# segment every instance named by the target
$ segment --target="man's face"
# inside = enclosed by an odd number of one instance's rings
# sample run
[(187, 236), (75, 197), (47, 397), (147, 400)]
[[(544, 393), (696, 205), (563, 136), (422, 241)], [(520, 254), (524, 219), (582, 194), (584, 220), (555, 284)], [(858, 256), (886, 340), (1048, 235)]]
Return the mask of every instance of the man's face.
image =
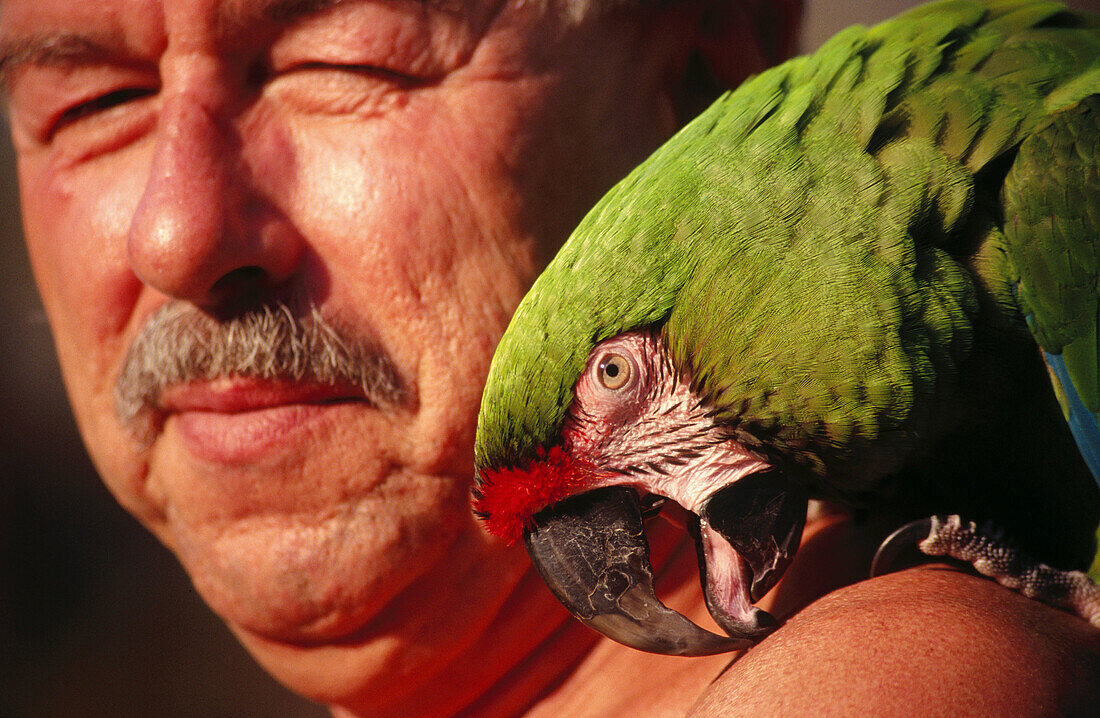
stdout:
[[(80, 428), (103, 478), (119, 500), (178, 555), (204, 598), (278, 675), (282, 649), (340, 642), (384, 653), (382, 634), (463, 636), (482, 629), (522, 572), (523, 562), (483, 537), (468, 508), (473, 424), (491, 352), (522, 292), (586, 207), (673, 128), (668, 105), (631, 52), (661, 55), (625, 26), (563, 20), (529, 2), (185, 0), (4, 0), (0, 22), (28, 245)], [(121, 418), (112, 399), (132, 345), (150, 324), (182, 318), (216, 325), (259, 306), (334, 327), (355, 360), (382, 369), (366, 378), (393, 380), (378, 397), (342, 380), (252, 372), (213, 378), (192, 367), (168, 373), (174, 339), (140, 359), (165, 373), (136, 395), (135, 420)]]

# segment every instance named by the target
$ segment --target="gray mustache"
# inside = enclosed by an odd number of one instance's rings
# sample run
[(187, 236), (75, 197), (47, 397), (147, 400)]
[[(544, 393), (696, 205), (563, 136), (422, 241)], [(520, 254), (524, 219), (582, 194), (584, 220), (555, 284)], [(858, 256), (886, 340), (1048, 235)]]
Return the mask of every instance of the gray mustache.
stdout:
[(360, 388), (367, 401), (380, 408), (395, 408), (405, 403), (406, 395), (392, 361), (370, 341), (352, 341), (312, 307), (304, 315), (296, 315), (289, 306), (281, 303), (266, 305), (222, 321), (183, 302), (170, 302), (152, 315), (131, 346), (117, 380), (114, 393), (115, 410), (119, 420), (141, 438), (151, 427), (143, 426), (165, 389), (175, 384), (231, 376), (275, 380), (310, 380), (333, 385), (346, 384)]

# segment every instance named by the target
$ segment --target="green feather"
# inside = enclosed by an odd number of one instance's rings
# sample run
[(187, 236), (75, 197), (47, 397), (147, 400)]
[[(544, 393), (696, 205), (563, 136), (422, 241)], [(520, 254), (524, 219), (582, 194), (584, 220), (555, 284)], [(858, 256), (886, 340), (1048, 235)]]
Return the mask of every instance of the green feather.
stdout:
[(1100, 94), (1095, 94), (1078, 104), (1054, 114), (1045, 126), (1022, 143), (1004, 185), (1005, 247), (1018, 288), (1020, 303), (1041, 348), (1053, 354), (1062, 354), (1074, 386), (1085, 405), (1093, 414), (1100, 412), (1100, 363), (1097, 350), (1100, 304), (1100, 128)]
[[(1041, 344), (1067, 347), (1065, 362), (1086, 396), (1097, 401), (1096, 254), (1079, 248), (1069, 260), (1055, 248), (1088, 240), (1095, 251), (1097, 206), (1074, 194), (1036, 196), (1020, 175), (1021, 198), (1013, 199), (1013, 178), (1028, 165), (1015, 155), (1036, 152), (1036, 170), (1066, 128), (1055, 117), (1099, 90), (1100, 34), (1096, 20), (1049, 2), (957, 2), (926, 5), (870, 29), (850, 27), (810, 55), (761, 73), (713, 104), (611, 190), (588, 214), (523, 300), (493, 359), (479, 419), (475, 458), (479, 466), (516, 465), (557, 442), (574, 385), (594, 344), (632, 328), (660, 327), (674, 363), (723, 419), (787, 462), (822, 495), (854, 498), (905, 472), (933, 441), (981, 410), (962, 401), (992, 346), (1026, 339), (1028, 314)], [(1096, 520), (1097, 490), (1090, 483), (1080, 502), (1091, 532)], [(1027, 233), (1003, 225), (1002, 184), (1011, 165), (1004, 196)], [(1066, 158), (1065, 173), (1085, 171), (1081, 159)]]
[[(973, 288), (961, 277), (951, 292), (929, 291), (924, 269), (943, 263), (913, 242), (909, 229), (920, 223), (945, 241), (970, 206), (974, 175), (1042, 119), (1044, 98), (1068, 87), (1083, 68), (1068, 61), (1100, 52), (1095, 30), (1032, 26), (1064, 12), (1057, 3), (947, 2), (918, 8), (870, 30), (854, 27), (836, 36), (817, 53), (758, 75), (711, 107), (604, 197), (586, 218), (522, 304), (492, 365), (478, 439), (478, 459), (513, 462), (529, 457), (536, 446), (554, 442), (575, 379), (593, 343), (636, 326), (666, 323), (675, 354), (694, 372), (728, 376), (744, 354), (761, 354), (759, 343), (788, 321), (803, 327), (805, 306), (843, 306), (845, 315), (827, 317), (833, 325), (877, 326), (858, 305), (892, 316), (887, 332), (853, 333), (849, 364), (873, 366), (862, 389), (850, 393), (859, 431), (870, 432), (875, 422), (902, 423), (914, 396), (931, 389), (924, 379), (959, 358), (934, 350), (963, 327)], [(776, 404), (748, 386), (725, 382), (707, 388), (718, 401), (745, 394), (761, 410)], [(877, 281), (885, 294), (872, 302), (851, 302), (844, 287)], [(736, 260), (741, 278), (714, 298), (710, 276), (726, 271)], [(703, 340), (723, 325), (744, 327), (742, 344)], [(810, 423), (793, 400), (764, 421)], [(777, 385), (783, 361), (759, 368)], [(850, 274), (834, 282), (813, 281), (833, 268)], [(806, 359), (788, 355), (777, 338), (774, 356), (795, 364)], [(708, 311), (674, 312), (676, 305), (708, 307)], [(821, 269), (807, 276), (799, 267), (811, 261)], [(868, 394), (877, 398), (870, 407), (854, 407)], [(955, 61), (977, 75), (953, 73)], [(951, 160), (968, 154), (966, 167)], [(838, 207), (835, 197), (852, 198)]]

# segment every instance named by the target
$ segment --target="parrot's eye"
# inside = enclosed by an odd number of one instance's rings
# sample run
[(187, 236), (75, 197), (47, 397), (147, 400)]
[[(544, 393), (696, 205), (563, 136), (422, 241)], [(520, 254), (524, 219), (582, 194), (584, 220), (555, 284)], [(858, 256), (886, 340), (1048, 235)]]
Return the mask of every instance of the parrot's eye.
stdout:
[(608, 389), (615, 390), (621, 388), (630, 380), (632, 372), (631, 362), (622, 355), (614, 353), (608, 353), (600, 361), (597, 368), (597, 377), (601, 385)]

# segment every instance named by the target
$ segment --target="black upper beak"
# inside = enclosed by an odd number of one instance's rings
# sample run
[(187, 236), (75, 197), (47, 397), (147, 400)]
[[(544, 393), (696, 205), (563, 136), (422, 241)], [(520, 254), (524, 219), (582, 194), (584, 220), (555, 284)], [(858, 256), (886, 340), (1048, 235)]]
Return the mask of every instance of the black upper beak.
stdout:
[(721, 636), (704, 630), (664, 604), (656, 596), (640, 501), (635, 490), (625, 487), (609, 487), (581, 494), (553, 505), (535, 515), (534, 526), (525, 532), (524, 541), (533, 563), (552, 592), (574, 616), (601, 633), (625, 645), (655, 653), (675, 655), (707, 655), (750, 647), (779, 625), (768, 613), (752, 605), (778, 581), (798, 547), (806, 513), (806, 494), (789, 484), (780, 471), (773, 470), (746, 476), (712, 494), (691, 530), (699, 546), (700, 572), (709, 611), (730, 636)]
[(677, 612), (664, 605), (655, 595), (648, 543), (645, 536), (640, 502), (635, 491), (625, 487), (609, 487), (572, 497), (536, 514), (534, 527), (524, 533), (526, 547), (536, 568), (553, 593), (573, 615), (591, 627), (616, 641), (641, 650), (663, 654), (692, 656), (707, 655), (746, 648), (755, 643), (750, 637), (724, 637), (702, 629)]

